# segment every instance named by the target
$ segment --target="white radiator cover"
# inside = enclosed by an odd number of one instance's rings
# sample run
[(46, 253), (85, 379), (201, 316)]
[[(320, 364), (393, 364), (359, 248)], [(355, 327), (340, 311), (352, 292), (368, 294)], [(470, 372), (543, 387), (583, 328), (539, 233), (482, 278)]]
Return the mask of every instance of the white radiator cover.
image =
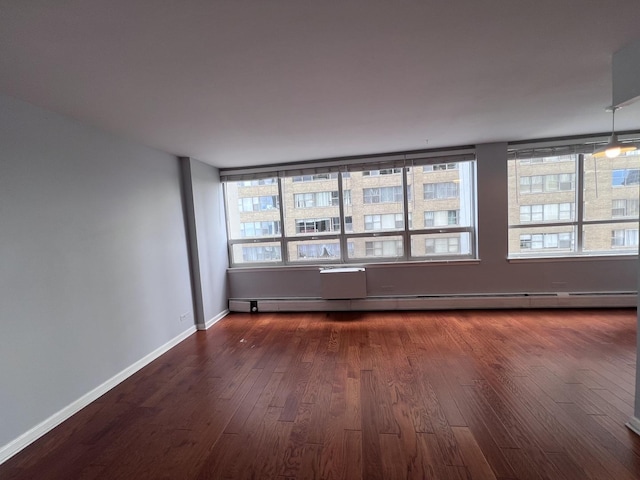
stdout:
[(320, 269), (321, 298), (326, 300), (343, 299), (359, 299), (366, 298), (367, 294), (366, 283), (366, 273), (364, 268), (358, 267), (351, 267), (349, 268), (330, 268)]

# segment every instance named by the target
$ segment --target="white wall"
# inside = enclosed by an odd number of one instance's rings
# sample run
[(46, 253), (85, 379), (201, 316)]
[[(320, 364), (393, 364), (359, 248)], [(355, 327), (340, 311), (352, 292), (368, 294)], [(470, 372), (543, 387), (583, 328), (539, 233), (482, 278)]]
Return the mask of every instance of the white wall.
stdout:
[[(477, 145), (477, 191), (479, 262), (446, 263), (380, 264), (366, 267), (367, 296), (406, 296), (440, 294), (478, 294), (556, 292), (631, 292), (637, 289), (637, 262), (634, 257), (602, 259), (579, 258), (574, 260), (515, 262), (508, 262), (507, 167), (507, 143)], [(229, 294), (230, 299), (251, 299), (320, 298), (319, 270), (315, 267), (304, 267), (232, 269), (228, 270)]]
[[(173, 156), (131, 143), (8, 97), (0, 97), (0, 448), (194, 325), (179, 321), (181, 314), (192, 311), (186, 239), (177, 159)], [(213, 310), (219, 305), (212, 301), (208, 307)]]

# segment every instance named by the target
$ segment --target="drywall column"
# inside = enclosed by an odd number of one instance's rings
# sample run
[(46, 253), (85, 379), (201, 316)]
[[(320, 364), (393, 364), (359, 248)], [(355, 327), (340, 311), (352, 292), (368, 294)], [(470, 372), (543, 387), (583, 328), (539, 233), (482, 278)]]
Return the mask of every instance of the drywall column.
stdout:
[(478, 229), (479, 258), (481, 259), (483, 270), (490, 271), (491, 275), (508, 274), (505, 270), (508, 266), (506, 260), (508, 249), (508, 205), (507, 164), (507, 143), (502, 143), (481, 144), (476, 147), (477, 171), (477, 193)]
[[(613, 98), (613, 105), (618, 106), (627, 105), (640, 99), (640, 38), (624, 47), (613, 55), (612, 68)], [(627, 425), (631, 429), (638, 434), (640, 434), (640, 315), (638, 319), (637, 350), (636, 379), (634, 417), (631, 418)], [(639, 263), (639, 282), (640, 280), (640, 261)]]
[(185, 224), (189, 256), (189, 265), (194, 317), (194, 322), (199, 329), (204, 329), (204, 318), (200, 270), (199, 266), (198, 247), (193, 196), (193, 188), (191, 178), (191, 159), (187, 157), (179, 157), (180, 166), (182, 191), (183, 197), (183, 207), (185, 218)]
[(180, 163), (184, 210), (188, 241), (191, 283), (193, 299), (194, 321), (198, 329), (205, 329), (228, 313), (227, 304), (226, 271), (228, 267), (226, 230), (224, 216), (224, 204), (222, 194), (222, 185), (219, 178), (219, 171), (213, 167), (188, 157), (180, 157)]

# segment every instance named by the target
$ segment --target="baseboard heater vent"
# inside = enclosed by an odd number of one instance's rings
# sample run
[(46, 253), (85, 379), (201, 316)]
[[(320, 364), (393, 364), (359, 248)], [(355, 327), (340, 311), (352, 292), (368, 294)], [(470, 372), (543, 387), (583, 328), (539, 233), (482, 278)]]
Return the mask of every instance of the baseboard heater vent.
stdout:
[(324, 268), (319, 271), (320, 277), (321, 295), (322, 299), (328, 300), (347, 299), (362, 299), (367, 297), (366, 284), (366, 273), (364, 268), (358, 267), (353, 267), (349, 268)]
[[(477, 309), (564, 308), (624, 308), (637, 306), (637, 292), (591, 292), (523, 293), (495, 294), (475, 294), (385, 297), (386, 296), (359, 298), (350, 295), (362, 294), (362, 290), (349, 290), (349, 297), (305, 298), (258, 299), (259, 312), (334, 311), (371, 311), (394, 310), (432, 310)], [(249, 299), (230, 299), (229, 310), (239, 312), (249, 312)], [(329, 288), (337, 288), (337, 282), (345, 277), (329, 277), (336, 280)], [(347, 285), (344, 291), (337, 290), (336, 295), (342, 294), (353, 286)], [(359, 288), (366, 288), (366, 283)], [(332, 294), (333, 289), (327, 293)]]

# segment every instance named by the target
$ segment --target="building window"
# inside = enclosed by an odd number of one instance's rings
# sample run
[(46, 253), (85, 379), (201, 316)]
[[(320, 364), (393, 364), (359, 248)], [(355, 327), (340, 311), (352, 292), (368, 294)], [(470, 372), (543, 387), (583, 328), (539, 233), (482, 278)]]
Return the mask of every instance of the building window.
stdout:
[(523, 249), (531, 249), (535, 250), (546, 249), (571, 249), (573, 242), (573, 235), (572, 231), (567, 233), (551, 233), (529, 234), (524, 234), (520, 235), (520, 247)]
[(459, 214), (459, 210), (443, 210), (439, 211), (428, 211), (424, 212), (425, 218), (425, 227), (438, 227), (443, 226), (458, 225)]
[(362, 172), (362, 176), (375, 176), (386, 175), (397, 174), (402, 173), (402, 168), (392, 168), (388, 169), (374, 170), (364, 171)]
[(296, 208), (326, 207), (329, 206), (337, 206), (339, 201), (338, 194), (338, 190), (334, 191), (315, 192), (307, 193), (302, 193), (294, 194), (294, 203)]
[(351, 194), (351, 190), (344, 190), (343, 192), (343, 196), (344, 202), (342, 203), (346, 206), (351, 206), (352, 204)]
[(310, 175), (296, 176), (292, 177), (292, 181), (297, 183), (300, 182), (310, 182), (326, 180), (336, 179), (339, 173), (333, 173), (327, 173)]
[(385, 241), (365, 241), (365, 255), (368, 257), (399, 257), (403, 255), (402, 250), (403, 248), (402, 241), (390, 240)]
[(573, 191), (575, 188), (575, 173), (563, 173), (561, 174), (554, 174), (527, 176), (520, 177), (520, 193), (542, 193), (564, 191)]
[(459, 196), (459, 191), (458, 184), (454, 182), (442, 182), (438, 183), (428, 183), (424, 184), (424, 199), (427, 200), (434, 199), (438, 199), (455, 198)]
[(445, 171), (446, 170), (454, 170), (458, 169), (458, 164), (456, 163), (447, 163), (443, 164), (425, 165), (423, 168), (423, 172)]
[(338, 243), (329, 243), (327, 244), (302, 244), (298, 245), (298, 258), (302, 259), (315, 258), (340, 258), (340, 248)]
[(296, 220), (296, 233), (314, 233), (329, 232), (340, 231), (340, 217), (332, 217), (330, 218), (306, 219)]
[(539, 222), (550, 222), (567, 220), (568, 221), (572, 221), (574, 217), (574, 203), (552, 203), (548, 204), (544, 204), (524, 205), (520, 206), (520, 223)]
[(353, 220), (352, 216), (346, 216), (345, 219), (345, 231), (348, 232), (352, 232), (353, 230)]
[(520, 165), (528, 165), (546, 163), (554, 163), (566, 161), (573, 162), (574, 160), (573, 155), (562, 155), (558, 156), (550, 156), (544, 157), (528, 158), (520, 159), (519, 162)]
[(617, 187), (625, 186), (636, 185), (640, 184), (640, 169), (617, 169), (612, 171), (612, 186)]
[(460, 242), (458, 236), (451, 236), (453, 237), (427, 238), (425, 241), (425, 250), (428, 255), (443, 255), (456, 254), (460, 253)]
[(242, 247), (242, 259), (244, 263), (258, 263), (263, 262), (278, 261), (282, 258), (280, 246), (250, 246), (248, 247)]
[(611, 235), (611, 247), (638, 247), (638, 229), (619, 229), (617, 230), (612, 230)]
[(612, 201), (612, 211), (611, 213), (612, 217), (637, 217), (639, 212), (639, 199), (617, 199)]
[(380, 203), (403, 202), (403, 190), (402, 186), (390, 186), (392, 187), (368, 188), (363, 189), (363, 203), (366, 204)]
[(242, 187), (260, 186), (267, 185), (273, 185), (277, 183), (277, 179), (275, 178), (265, 178), (263, 179), (246, 181), (242, 181), (238, 182), (238, 185)]
[(242, 198), (238, 199), (238, 209), (240, 212), (261, 211), (267, 210), (278, 209), (279, 207), (279, 200), (277, 196), (262, 196), (258, 197), (250, 197)]
[(263, 222), (248, 222), (240, 224), (241, 237), (245, 238), (248, 237), (253, 237), (276, 236), (280, 234), (280, 221)]
[(402, 214), (380, 214), (376, 215), (364, 215), (364, 230), (391, 230), (404, 228), (404, 219)]

